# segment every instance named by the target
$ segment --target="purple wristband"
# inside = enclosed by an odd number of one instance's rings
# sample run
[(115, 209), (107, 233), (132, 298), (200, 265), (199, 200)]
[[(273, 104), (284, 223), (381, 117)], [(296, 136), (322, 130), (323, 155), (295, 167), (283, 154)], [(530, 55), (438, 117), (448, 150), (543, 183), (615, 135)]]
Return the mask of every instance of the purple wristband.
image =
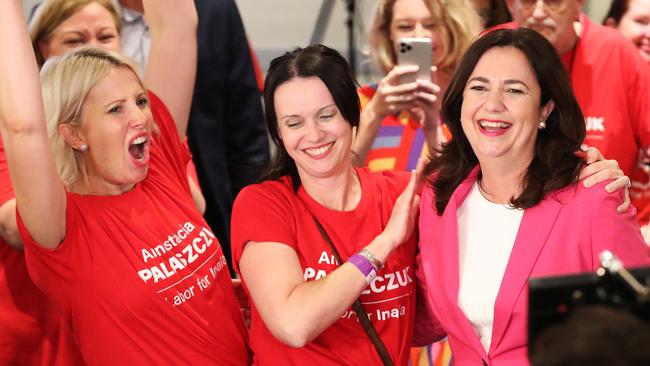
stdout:
[(369, 284), (373, 281), (377, 274), (375, 268), (371, 262), (364, 256), (359, 254), (355, 254), (349, 258), (348, 262), (356, 266), (365, 277), (368, 284)]

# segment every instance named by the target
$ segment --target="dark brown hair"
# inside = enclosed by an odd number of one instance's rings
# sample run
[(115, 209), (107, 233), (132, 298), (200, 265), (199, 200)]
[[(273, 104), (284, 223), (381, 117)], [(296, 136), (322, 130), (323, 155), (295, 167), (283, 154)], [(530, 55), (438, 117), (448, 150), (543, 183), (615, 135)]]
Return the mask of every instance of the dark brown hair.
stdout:
[(630, 0), (613, 0), (606, 16), (603, 21), (603, 25), (610, 17), (614, 21), (617, 26), (621, 19), (628, 9)]
[(297, 190), (300, 184), (300, 180), (295, 163), (286, 150), (279, 134), (274, 102), (274, 95), (277, 88), (286, 82), (296, 78), (318, 77), (326, 86), (343, 118), (354, 128), (359, 125), (360, 115), (359, 97), (356, 91), (358, 85), (346, 60), (335, 50), (322, 45), (312, 45), (305, 48), (298, 48), (272, 60), (265, 80), (264, 91), (265, 115), (267, 126), (272, 142), (276, 149), (276, 155), (263, 177), (262, 180), (268, 180), (277, 179), (286, 175), (290, 176), (294, 190)]
[(583, 160), (575, 155), (586, 134), (584, 118), (572, 91), (565, 70), (553, 46), (542, 36), (533, 30), (522, 29), (500, 29), (487, 33), (472, 44), (463, 58), (443, 98), (442, 117), (449, 129), (453, 138), (439, 150), (439, 156), (432, 159), (427, 168), (427, 173), (436, 173), (431, 183), (436, 195), (435, 204), (438, 214), (442, 214), (453, 192), (479, 162), (462, 129), (460, 120), (464, 89), (477, 63), (486, 52), (496, 47), (513, 47), (522, 52), (533, 70), (541, 90), (540, 107), (552, 100), (556, 106), (546, 120), (546, 129), (539, 132), (535, 143), (534, 156), (524, 176), (524, 187), (520, 196), (511, 198), (511, 206), (518, 208), (528, 208), (537, 204), (549, 193), (567, 186), (577, 180), (577, 176)]

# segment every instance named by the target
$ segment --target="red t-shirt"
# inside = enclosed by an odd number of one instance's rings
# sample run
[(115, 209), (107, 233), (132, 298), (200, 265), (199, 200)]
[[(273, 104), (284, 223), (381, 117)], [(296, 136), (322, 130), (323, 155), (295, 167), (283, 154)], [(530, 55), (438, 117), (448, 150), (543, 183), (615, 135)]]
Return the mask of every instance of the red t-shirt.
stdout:
[(582, 14), (581, 21), (583, 29), (576, 47), (561, 57), (569, 73), (574, 92), (585, 117), (587, 130), (586, 144), (597, 147), (606, 158), (617, 160), (622, 169), (634, 181), (631, 193), (632, 202), (638, 210), (638, 219), (643, 225), (650, 220), (650, 134), (650, 67), (642, 60), (634, 46), (620, 35), (618, 31), (591, 22), (586, 16)]
[(195, 208), (189, 193), (185, 168), (190, 154), (182, 146), (171, 116), (156, 95), (150, 94), (151, 108), (161, 134), (154, 135), (151, 146), (149, 171), (147, 177), (130, 191), (116, 196), (102, 196), (67, 194), (66, 221), (66, 238), (54, 251), (41, 247), (33, 241), (19, 219), (19, 225), (25, 245), (27, 263), (34, 281), (62, 312), (70, 325), (85, 361), (91, 365), (245, 365), (249, 363), (245, 326), (234, 294), (225, 258), (217, 240)]
[[(34, 284), (28, 274), (24, 253), (9, 246), (5, 241), (0, 238), (0, 365), (23, 365), (27, 366), (46, 365), (82, 365), (81, 359), (69, 331), (63, 324), (59, 315)], [(0, 139), (0, 206), (14, 198), (2, 141)]]
[[(643, 61), (635, 47), (616, 30), (593, 23), (586, 15), (581, 14), (580, 20), (582, 27), (580, 38), (573, 49), (562, 55), (562, 60), (569, 75), (574, 93), (584, 115), (587, 131), (585, 143), (598, 148), (606, 158), (617, 160), (621, 168), (632, 180), (631, 199), (638, 212), (637, 218), (641, 224), (646, 224), (650, 219), (650, 67)], [(508, 23), (494, 28), (517, 27), (517, 23)]]
[[(318, 280), (338, 267), (333, 258), (329, 246), (318, 231), (308, 210), (316, 216), (332, 239), (344, 261), (364, 247), (382, 232), (389, 218), (396, 199), (408, 181), (408, 173), (372, 173), (365, 169), (357, 169), (363, 193), (358, 205), (353, 211), (333, 211), (319, 204), (310, 197), (302, 187), (294, 194), (288, 177), (246, 187), (238, 196), (233, 206), (232, 233), (233, 260), (236, 270), (245, 245), (250, 241), (283, 243), (294, 249), (299, 259), (306, 281)], [(310, 343), (301, 348), (292, 348), (275, 339), (252, 303), (251, 316), (250, 343), (254, 353), (254, 363), (260, 365), (379, 365), (381, 362), (371, 342), (351, 309), (342, 314), (341, 318)], [(390, 255), (386, 264), (372, 284), (362, 293), (360, 300), (396, 365), (402, 365), (408, 362), (415, 308), (414, 261), (416, 242), (412, 237)]]

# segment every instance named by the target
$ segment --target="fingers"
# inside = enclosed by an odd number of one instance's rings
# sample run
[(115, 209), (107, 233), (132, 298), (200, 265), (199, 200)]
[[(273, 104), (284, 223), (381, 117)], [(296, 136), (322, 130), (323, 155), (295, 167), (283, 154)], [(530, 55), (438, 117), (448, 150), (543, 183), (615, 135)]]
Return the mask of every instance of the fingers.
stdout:
[(598, 149), (594, 147), (589, 147), (587, 150), (586, 155), (587, 153), (587, 159), (586, 157), (587, 164), (591, 164), (591, 163), (604, 160), (604, 157)]
[(430, 81), (417, 79), (419, 80), (416, 80), (416, 84), (418, 85), (418, 90), (432, 94), (436, 94), (440, 93), (441, 89), (438, 85)]
[(414, 95), (418, 100), (423, 102), (427, 104), (427, 106), (429, 106), (434, 105), (438, 98), (436, 95), (428, 93), (422, 92), (415, 92)]
[(611, 193), (619, 190), (624, 188), (624, 198), (622, 203), (617, 208), (617, 212), (620, 213), (627, 211), (631, 204), (629, 188), (631, 187), (631, 182), (629, 177), (624, 175), (610, 183), (605, 187), (606, 191)]
[(426, 180), (426, 177), (424, 173), (425, 170), (427, 165), (429, 164), (430, 160), (427, 156), (421, 156), (418, 160), (418, 161), (415, 168), (416, 178), (418, 182), (422, 182)]
[(579, 151), (576, 152), (576, 155), (581, 157), (585, 160), (586, 164), (591, 164), (600, 161), (605, 160), (604, 156), (601, 153), (598, 149), (594, 147), (590, 147), (585, 144), (582, 144)]
[(416, 170), (412, 170), (410, 176), (409, 181), (407, 185), (402, 194), (403, 195), (408, 198), (410, 202), (413, 198), (415, 194), (416, 188), (418, 184), (418, 174)]
[(412, 93), (418, 89), (418, 86), (417, 82), (408, 83), (395, 85), (386, 84), (382, 85), (381, 92), (385, 95), (392, 95), (399, 94)]
[(602, 160), (591, 164), (582, 169), (579, 175), (579, 179), (587, 178), (583, 181), (584, 187), (589, 187), (609, 179), (617, 179), (625, 175), (623, 171), (618, 167), (618, 163), (614, 160)]
[(387, 95), (385, 99), (386, 103), (397, 104), (407, 104), (415, 100), (417, 97), (416, 93), (409, 93), (409, 94)]
[(631, 202), (629, 194), (629, 191), (626, 187), (625, 191), (624, 200), (622, 204), (617, 207), (617, 212), (620, 213), (626, 212), (631, 205)]
[(626, 211), (631, 205), (630, 195), (630, 191), (631, 183), (628, 177), (618, 178), (623, 181), (623, 178), (628, 178), (625, 180), (627, 181), (625, 185), (624, 186), (624, 199), (622, 204), (617, 207), (617, 211), (618, 213), (622, 213)]
[(390, 84), (398, 84), (399, 82), (400, 76), (415, 73), (419, 70), (419, 66), (415, 65), (397, 65), (381, 80), (387, 82)]
[(617, 208), (617, 212), (620, 213), (627, 211), (631, 204), (630, 195), (630, 191), (631, 183), (630, 178), (626, 176), (622, 176), (606, 186), (605, 188), (607, 192), (614, 192), (624, 188), (624, 195), (623, 202)]
[(628, 176), (622, 175), (622, 176), (616, 179), (605, 187), (606, 191), (610, 193), (617, 191), (621, 189), (628, 188), (628, 190), (631, 186), (631, 182)]

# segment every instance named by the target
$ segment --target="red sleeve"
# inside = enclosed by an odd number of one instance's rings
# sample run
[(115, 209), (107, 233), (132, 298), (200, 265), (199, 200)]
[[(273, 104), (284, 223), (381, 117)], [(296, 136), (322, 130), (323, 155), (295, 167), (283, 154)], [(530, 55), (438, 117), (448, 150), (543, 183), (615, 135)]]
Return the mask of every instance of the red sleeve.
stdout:
[(635, 134), (640, 139), (639, 144), (646, 154), (648, 154), (647, 150), (650, 146), (650, 65), (641, 58), (635, 48), (630, 46), (622, 48), (622, 59), (628, 61), (623, 70), (628, 80), (626, 91), (628, 94), (627, 99), (630, 103), (629, 107), (630, 119), (632, 122)]
[(156, 169), (161, 169), (166, 174), (171, 174), (179, 179), (186, 191), (190, 192), (187, 180), (187, 164), (191, 159), (191, 155), (187, 147), (180, 140), (173, 117), (161, 99), (151, 91), (147, 91), (154, 120), (159, 130), (159, 134), (154, 133), (154, 142), (157, 144), (156, 149), (161, 152), (161, 160), (154, 160), (153, 155), (151, 165), (155, 165)]
[(231, 244), (234, 268), (239, 273), (238, 264), (246, 244), (251, 241), (260, 242), (273, 242), (285, 244), (296, 250), (296, 231), (295, 208), (290, 199), (293, 192), (279, 182), (270, 181), (265, 183), (250, 185), (243, 189), (237, 197), (233, 205), (231, 224)]
[(381, 175), (386, 176), (390, 192), (397, 197), (402, 193), (408, 184), (409, 180), (411, 176), (411, 172), (399, 171), (383, 171)]
[(14, 194), (11, 183), (7, 161), (3, 144), (0, 138), (0, 206), (4, 205), (8, 201), (14, 198)]

